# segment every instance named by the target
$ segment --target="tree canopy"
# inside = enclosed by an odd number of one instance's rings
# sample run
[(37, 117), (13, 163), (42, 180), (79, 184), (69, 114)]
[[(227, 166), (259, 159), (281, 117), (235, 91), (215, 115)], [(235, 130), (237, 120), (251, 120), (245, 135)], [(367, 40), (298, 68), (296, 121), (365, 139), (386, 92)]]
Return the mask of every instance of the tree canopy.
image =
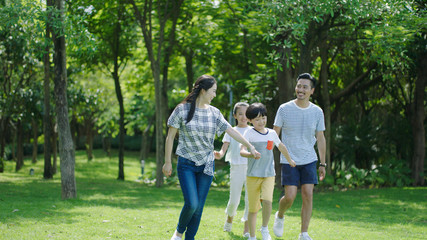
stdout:
[[(269, 110), (269, 128), (280, 104), (294, 98), (295, 76), (307, 71), (320, 80), (312, 100), (325, 111), (327, 147), (328, 173), (336, 176), (353, 168), (374, 172), (379, 167), (400, 162), (411, 173), (398, 184), (425, 185), (425, 139), (427, 26), (426, 3), (422, 1), (385, 0), (363, 1), (255, 0), (251, 1), (221, 0), (197, 1), (123, 0), (93, 1), (79, 0), (67, 2), (64, 23), (51, 22), (52, 26), (62, 30), (67, 43), (68, 105), (72, 139), (76, 148), (86, 148), (90, 160), (94, 141), (98, 140), (107, 152), (116, 138), (120, 138), (119, 179), (126, 178), (122, 173), (125, 137), (135, 136), (139, 138), (137, 150), (141, 150), (141, 158), (151, 151), (157, 152), (157, 186), (162, 184), (163, 143), (166, 132), (166, 120), (173, 109), (191, 89), (193, 81), (201, 74), (214, 75), (218, 81), (218, 93), (212, 104), (219, 108), (227, 119), (234, 103), (240, 101), (263, 102)], [(5, 1), (0, 1), (0, 97), (0, 171), (6, 159), (19, 158), (19, 150), (43, 134), (42, 121), (44, 114), (42, 105), (43, 57), (45, 46), (53, 46), (52, 40), (44, 31), (49, 14), (59, 14), (47, 7), (44, 1)]]

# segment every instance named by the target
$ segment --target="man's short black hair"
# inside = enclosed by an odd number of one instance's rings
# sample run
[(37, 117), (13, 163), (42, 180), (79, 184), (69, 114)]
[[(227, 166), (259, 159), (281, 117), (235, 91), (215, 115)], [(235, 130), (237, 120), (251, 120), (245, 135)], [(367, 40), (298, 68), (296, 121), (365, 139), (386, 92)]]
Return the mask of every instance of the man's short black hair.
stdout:
[(260, 115), (261, 116), (266, 116), (267, 114), (267, 110), (264, 104), (260, 103), (254, 103), (250, 105), (249, 106), (246, 111), (246, 117), (250, 120), (254, 119)]
[(297, 78), (297, 81), (301, 79), (306, 79), (311, 81), (311, 87), (314, 88), (315, 88), (316, 84), (317, 84), (317, 80), (312, 76), (308, 73), (304, 73), (300, 74)]

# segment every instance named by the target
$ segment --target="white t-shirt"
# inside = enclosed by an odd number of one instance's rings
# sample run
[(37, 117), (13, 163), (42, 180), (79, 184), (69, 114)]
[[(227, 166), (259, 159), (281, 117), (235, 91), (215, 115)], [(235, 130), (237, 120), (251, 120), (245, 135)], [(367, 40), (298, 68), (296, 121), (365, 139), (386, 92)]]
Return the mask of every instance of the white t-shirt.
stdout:
[[(310, 105), (306, 108), (302, 108), (297, 106), (294, 100), (288, 102), (281, 105), (278, 110), (274, 122), (274, 126), (281, 127), (281, 138), (291, 157), (296, 163), (298, 165), (303, 165), (308, 164), (317, 160), (317, 155), (314, 148), (316, 141), (316, 132), (325, 130), (324, 115), (322, 109), (316, 105), (310, 102)], [(281, 153), (280, 160), (281, 164), (289, 164), (284, 156)]]
[[(222, 141), (223, 143), (226, 142), (230, 143), (225, 157), (225, 161), (228, 162), (233, 165), (246, 165), (247, 163), (247, 158), (243, 157), (240, 156), (240, 143), (235, 140), (227, 133), (225, 133), (225, 134)], [(244, 135), (244, 134), (248, 129), (252, 128), (248, 126), (244, 128), (241, 128), (236, 126), (232, 128), (236, 130), (241, 134)]]
[(258, 132), (253, 128), (246, 131), (244, 136), (255, 148), (261, 155), (261, 158), (259, 159), (248, 158), (248, 163), (247, 176), (252, 177), (270, 177), (275, 176), (274, 162), (274, 158), (273, 153), (274, 146), (278, 146), (281, 142), (276, 132), (272, 129), (266, 128), (267, 132), (265, 134)]

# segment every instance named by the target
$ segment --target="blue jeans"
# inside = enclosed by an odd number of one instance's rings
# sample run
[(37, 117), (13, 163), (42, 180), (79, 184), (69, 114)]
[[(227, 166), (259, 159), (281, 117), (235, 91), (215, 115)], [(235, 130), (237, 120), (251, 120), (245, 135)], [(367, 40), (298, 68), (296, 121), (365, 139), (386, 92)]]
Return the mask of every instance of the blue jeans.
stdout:
[(194, 162), (180, 156), (178, 159), (177, 171), (180, 184), (184, 199), (184, 204), (179, 219), (177, 230), (180, 234), (185, 232), (185, 240), (193, 240), (198, 230), (206, 198), (208, 194), (213, 177), (205, 174), (203, 172), (205, 166), (196, 166)]

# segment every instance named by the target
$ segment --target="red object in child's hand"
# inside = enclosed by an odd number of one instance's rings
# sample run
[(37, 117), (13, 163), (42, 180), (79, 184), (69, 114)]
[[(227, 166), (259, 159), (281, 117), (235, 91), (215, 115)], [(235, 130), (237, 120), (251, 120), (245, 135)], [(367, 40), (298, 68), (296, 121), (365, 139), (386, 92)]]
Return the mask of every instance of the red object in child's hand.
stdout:
[(274, 142), (272, 141), (268, 141), (266, 149), (267, 147), (268, 150), (272, 150), (274, 145)]

